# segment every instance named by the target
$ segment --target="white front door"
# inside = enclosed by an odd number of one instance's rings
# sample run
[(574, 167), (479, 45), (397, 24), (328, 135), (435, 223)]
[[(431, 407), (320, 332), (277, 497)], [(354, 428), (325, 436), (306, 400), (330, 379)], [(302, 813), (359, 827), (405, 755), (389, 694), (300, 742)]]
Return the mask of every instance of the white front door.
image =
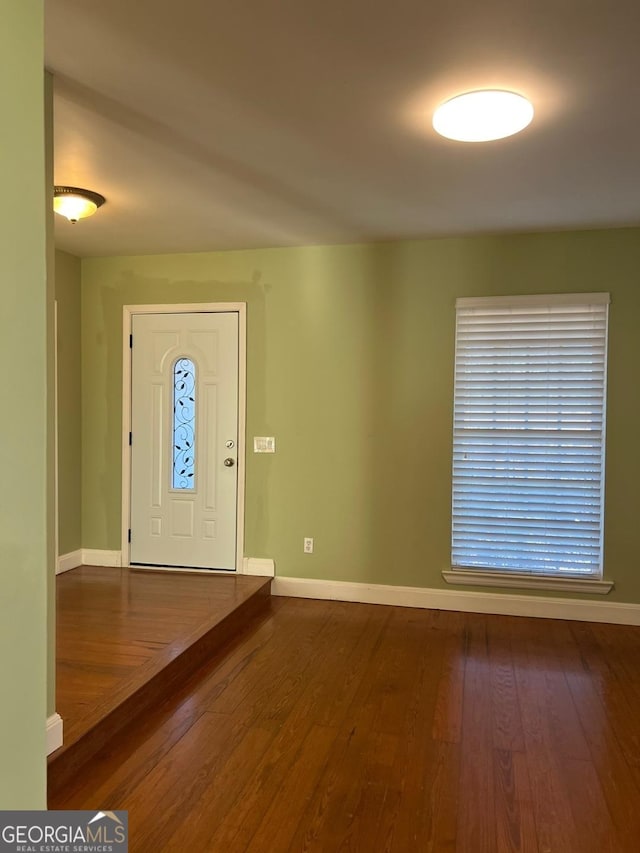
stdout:
[(139, 314), (132, 317), (131, 488), (130, 563), (137, 564), (235, 570), (236, 564), (238, 404), (238, 314), (234, 312), (209, 313)]

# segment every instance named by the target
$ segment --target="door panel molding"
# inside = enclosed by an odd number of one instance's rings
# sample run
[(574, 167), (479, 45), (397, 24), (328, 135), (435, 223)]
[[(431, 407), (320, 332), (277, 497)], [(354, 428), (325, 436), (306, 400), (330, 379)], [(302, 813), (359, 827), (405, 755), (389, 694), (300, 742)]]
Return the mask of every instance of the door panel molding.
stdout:
[(121, 539), (122, 566), (130, 566), (129, 532), (131, 512), (130, 496), (131, 478), (131, 448), (129, 441), (131, 426), (131, 405), (132, 383), (130, 338), (132, 331), (132, 318), (137, 314), (216, 313), (227, 313), (236, 312), (238, 316), (238, 429), (237, 452), (237, 492), (236, 573), (247, 573), (248, 566), (244, 556), (245, 483), (246, 453), (246, 302), (224, 302), (220, 303), (196, 303), (129, 305), (123, 306), (123, 326), (122, 353), (123, 357), (122, 430), (122, 498)]

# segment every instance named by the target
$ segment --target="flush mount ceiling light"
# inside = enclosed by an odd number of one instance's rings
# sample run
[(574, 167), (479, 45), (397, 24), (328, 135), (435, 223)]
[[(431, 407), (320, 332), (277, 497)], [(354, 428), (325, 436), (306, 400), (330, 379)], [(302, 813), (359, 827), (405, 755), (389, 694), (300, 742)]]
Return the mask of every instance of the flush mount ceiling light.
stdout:
[(534, 113), (533, 105), (523, 96), (514, 92), (499, 90), (478, 90), (459, 95), (441, 104), (436, 110), (433, 117), (433, 127), (440, 135), (453, 140), (467, 142), (481, 142), (501, 139), (519, 132), (528, 126), (532, 120)]
[(76, 223), (78, 219), (85, 218), (93, 215), (100, 206), (106, 202), (104, 196), (92, 191), (76, 187), (62, 186), (54, 186), (54, 211), (65, 217), (72, 223)]

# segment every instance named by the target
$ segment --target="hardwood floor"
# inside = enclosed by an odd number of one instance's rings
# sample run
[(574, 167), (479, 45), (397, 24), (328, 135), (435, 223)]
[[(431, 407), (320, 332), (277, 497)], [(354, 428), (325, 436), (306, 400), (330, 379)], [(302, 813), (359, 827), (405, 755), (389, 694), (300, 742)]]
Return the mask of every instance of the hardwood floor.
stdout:
[(131, 851), (210, 851), (214, 853), (252, 853), (361, 851), (367, 853), (536, 851), (566, 853), (635, 853), (640, 847), (640, 628), (288, 599), (275, 599), (269, 616), (225, 654), (207, 664), (181, 689), (94, 758), (89, 771), (53, 799), (52, 808), (129, 809)]
[(270, 580), (266, 578), (143, 571), (111, 568), (81, 567), (57, 577), (57, 709), (64, 721), (64, 745), (49, 758), (49, 789), (54, 791), (124, 725), (187, 677), (259, 611), (268, 607), (270, 600)]

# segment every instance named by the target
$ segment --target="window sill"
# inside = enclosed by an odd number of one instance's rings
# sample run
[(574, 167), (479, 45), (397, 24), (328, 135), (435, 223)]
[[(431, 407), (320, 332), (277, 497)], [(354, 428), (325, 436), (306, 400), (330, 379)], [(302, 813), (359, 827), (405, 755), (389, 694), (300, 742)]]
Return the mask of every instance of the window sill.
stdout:
[(525, 573), (513, 573), (458, 569), (452, 569), (441, 572), (446, 583), (456, 585), (550, 590), (607, 595), (614, 587), (614, 582), (607, 580), (537, 576)]

